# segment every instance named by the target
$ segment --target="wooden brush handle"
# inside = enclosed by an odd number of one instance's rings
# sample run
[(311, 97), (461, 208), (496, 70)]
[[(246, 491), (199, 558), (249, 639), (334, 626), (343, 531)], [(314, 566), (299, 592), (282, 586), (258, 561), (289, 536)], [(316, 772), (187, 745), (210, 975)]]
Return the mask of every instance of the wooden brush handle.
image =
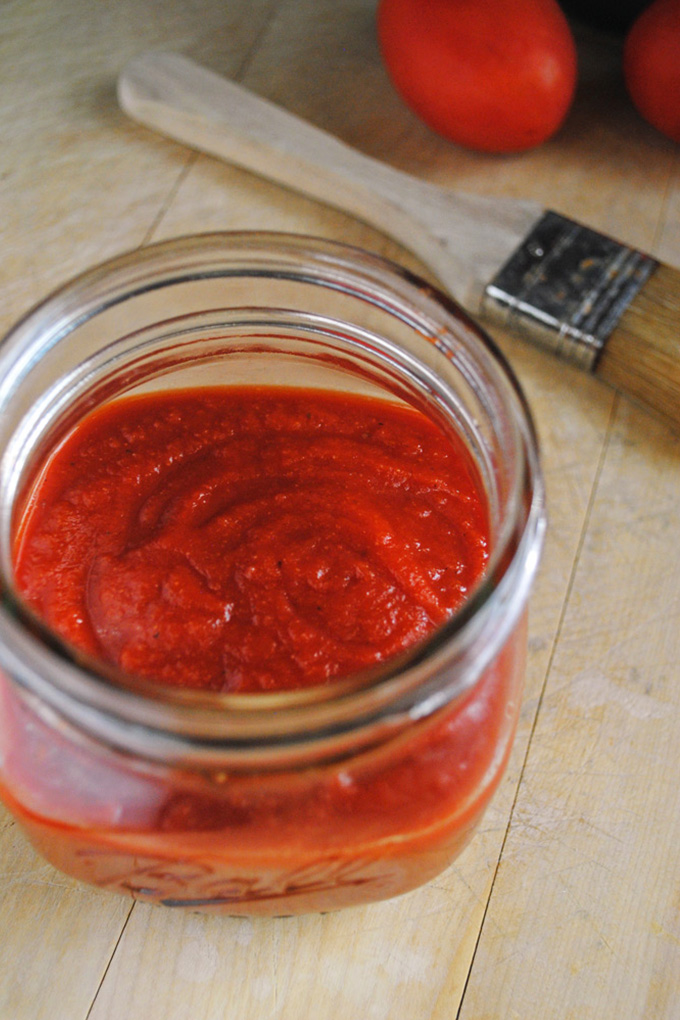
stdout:
[(151, 52), (135, 59), (121, 74), (118, 86), (120, 106), (134, 119), (184, 143), (354, 215), (398, 240), (434, 272), (443, 285), (469, 310), (476, 313), (484, 286), (515, 248), (542, 211), (536, 203), (456, 194), (390, 167), (355, 150), (338, 139), (239, 86), (177, 54)]
[(680, 428), (680, 270), (661, 264), (626, 310), (605, 345), (595, 373), (605, 381), (631, 396), (657, 413), (676, 429)]

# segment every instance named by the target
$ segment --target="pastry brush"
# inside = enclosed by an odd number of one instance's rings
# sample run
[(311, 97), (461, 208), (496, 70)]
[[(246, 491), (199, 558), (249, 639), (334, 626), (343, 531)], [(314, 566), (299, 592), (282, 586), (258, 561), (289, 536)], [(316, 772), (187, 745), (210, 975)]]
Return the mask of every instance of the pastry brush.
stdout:
[(533, 202), (456, 193), (398, 170), (361, 153), (331, 135), (178, 54), (151, 52), (137, 57), (123, 70), (118, 83), (119, 104), (133, 119), (179, 141), (356, 216), (397, 240), (428, 266), (443, 287), (473, 316), (537, 343), (635, 398), (676, 427), (680, 426), (680, 272), (631, 247)]

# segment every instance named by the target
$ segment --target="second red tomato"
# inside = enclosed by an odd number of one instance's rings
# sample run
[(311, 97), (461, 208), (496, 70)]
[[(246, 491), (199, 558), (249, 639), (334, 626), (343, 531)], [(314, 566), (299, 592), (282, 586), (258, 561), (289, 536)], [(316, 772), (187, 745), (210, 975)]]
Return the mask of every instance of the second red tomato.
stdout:
[(530, 149), (548, 139), (561, 125), (572, 102), (577, 76), (576, 50), (569, 25), (555, 0), (379, 0), (377, 27), (382, 54), (390, 77), (405, 101), (432, 129), (462, 146), (488, 152), (509, 152)]

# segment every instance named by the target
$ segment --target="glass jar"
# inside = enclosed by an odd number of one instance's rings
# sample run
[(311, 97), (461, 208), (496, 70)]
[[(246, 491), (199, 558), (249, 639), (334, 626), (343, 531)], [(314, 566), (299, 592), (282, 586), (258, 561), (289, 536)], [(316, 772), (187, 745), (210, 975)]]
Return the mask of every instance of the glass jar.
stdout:
[[(449, 864), (469, 839), (502, 775), (512, 741), (521, 698), (526, 650), (526, 602), (539, 557), (545, 524), (543, 491), (535, 437), (527, 406), (512, 374), (490, 340), (444, 295), (392, 263), (344, 245), (282, 234), (240, 233), (183, 238), (136, 251), (88, 272), (47, 299), (12, 330), (0, 349), (0, 542), (3, 594), (0, 610), (0, 795), (39, 851), (56, 867), (84, 881), (154, 903), (234, 914), (287, 914), (327, 910), (393, 896), (429, 880)], [(33, 617), (13, 587), (12, 545), (23, 492), (54, 446), (90, 411), (121, 396), (165, 388), (215, 385), (280, 384), (365, 393), (412, 405), (463, 439), (483, 481), (491, 522), (491, 551), (485, 575), (460, 609), (425, 641), (378, 669), (300, 691), (259, 694), (224, 694), (174, 689), (122, 675), (72, 650)]]

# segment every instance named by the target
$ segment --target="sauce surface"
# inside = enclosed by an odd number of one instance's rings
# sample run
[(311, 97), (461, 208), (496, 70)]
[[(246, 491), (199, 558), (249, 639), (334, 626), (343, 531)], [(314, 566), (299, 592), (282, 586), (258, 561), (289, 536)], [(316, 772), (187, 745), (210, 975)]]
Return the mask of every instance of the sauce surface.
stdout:
[(15, 542), (16, 583), (30, 604), (64, 639), (128, 672), (165, 683), (226, 692), (251, 692), (290, 689), (324, 682), (383, 661), (422, 639), (458, 607), (483, 571), (488, 553), (488, 516), (484, 493), (464, 446), (413, 409), (366, 397), (273, 387), (181, 390), (118, 400), (84, 420), (51, 457), (28, 496)]

